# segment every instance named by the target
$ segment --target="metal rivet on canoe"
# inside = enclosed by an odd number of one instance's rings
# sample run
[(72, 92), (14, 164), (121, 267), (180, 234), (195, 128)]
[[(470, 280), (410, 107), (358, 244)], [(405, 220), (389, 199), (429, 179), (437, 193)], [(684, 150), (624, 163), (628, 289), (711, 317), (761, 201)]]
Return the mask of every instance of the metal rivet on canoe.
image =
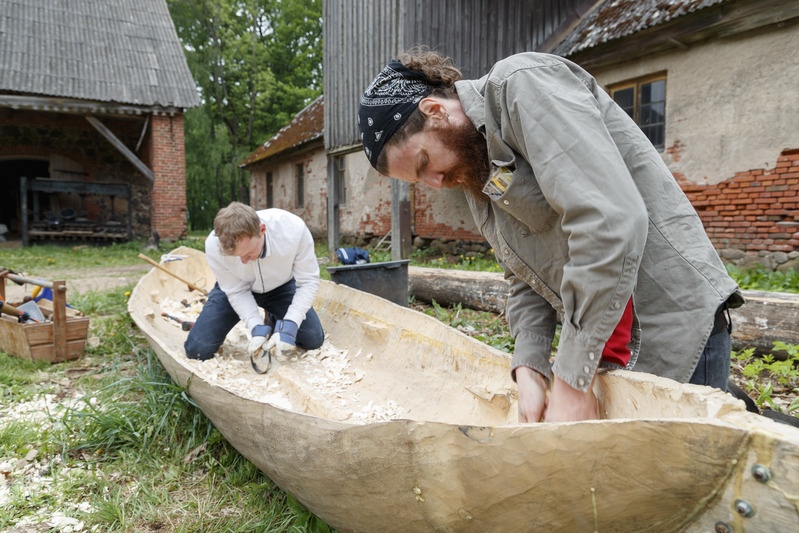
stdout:
[(768, 483), (771, 479), (771, 473), (768, 467), (763, 465), (757, 464), (752, 467), (752, 474), (754, 478), (758, 481), (762, 483)]
[(714, 532), (717, 533), (732, 533), (732, 529), (729, 525), (722, 522), (716, 522), (714, 526)]
[(743, 499), (737, 499), (734, 503), (734, 507), (737, 513), (743, 517), (748, 518), (754, 515), (755, 513), (753, 506), (747, 501)]

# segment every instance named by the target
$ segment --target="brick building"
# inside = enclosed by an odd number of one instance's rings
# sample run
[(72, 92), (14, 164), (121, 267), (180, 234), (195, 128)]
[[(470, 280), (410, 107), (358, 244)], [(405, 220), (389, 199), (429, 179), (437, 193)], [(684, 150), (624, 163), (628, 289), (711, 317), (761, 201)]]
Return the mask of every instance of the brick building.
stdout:
[(66, 239), (121, 240), (158, 234), (160, 238), (177, 239), (186, 233), (185, 169), (183, 111), (200, 102), (165, 0), (63, 0), (0, 0), (0, 183), (5, 194), (0, 195), (0, 221), (7, 229), (6, 238), (37, 239)]
[[(799, 47), (799, 3), (771, 0), (604, 0), (573, 4), (578, 16), (570, 18), (556, 12), (549, 30), (533, 44), (515, 50), (534, 49), (565, 56), (584, 66), (619, 103), (633, 102), (629, 111), (646, 131), (697, 210), (715, 246), (726, 260), (754, 259), (769, 266), (795, 266), (799, 252), (799, 129), (796, 125), (799, 113), (792, 98), (799, 75), (795, 52)], [(309, 222), (320, 236), (332, 219), (337, 220), (341, 237), (383, 234), (391, 229), (392, 184), (369, 166), (353, 128), (358, 97), (379, 67), (369, 70), (360, 65), (375, 58), (352, 58), (332, 48), (326, 52), (325, 92), (328, 100), (335, 97), (336, 107), (324, 111), (324, 126), (316, 114), (315, 148), (303, 157), (319, 159), (304, 179), (308, 193), (327, 199), (327, 214), (314, 213)], [(409, 227), (413, 238), (481, 241), (462, 194), (454, 191), (433, 191), (423, 186), (409, 186)], [(423, 40), (408, 32), (399, 21), (400, 37), (426, 43), (473, 70), (464, 74), (478, 77), (482, 72), (469, 62), (475, 57), (486, 59), (485, 49), (466, 51), (454, 46), (447, 24), (428, 29)], [(327, 34), (346, 44), (347, 31), (363, 31), (376, 41), (390, 36), (371, 33), (370, 25), (352, 30), (346, 26), (347, 16), (326, 14)], [(285, 155), (274, 149), (252, 175), (254, 184), (271, 171), (275, 185), (285, 179), (272, 166)], [(326, 11), (338, 8), (359, 11), (360, 4), (340, 0), (326, 3)], [(323, 168), (318, 138), (324, 131), (327, 166)], [(471, 15), (482, 20), (490, 15), (479, 10), (483, 3), (475, 0)], [(526, 19), (517, 13), (505, 23), (508, 35), (513, 25)], [(262, 194), (252, 185), (253, 202), (261, 202)], [(343, 200), (330, 198), (330, 191), (344, 191)], [(472, 48), (482, 42), (479, 32), (472, 34)], [(449, 9), (445, 3), (425, 6), (430, 9)], [(493, 17), (502, 12), (502, 2), (494, 6)], [(437, 18), (431, 14), (414, 20), (421, 21)], [(331, 27), (337, 19), (343, 22), (341, 28)], [(471, 23), (464, 19), (460, 32)], [(374, 13), (386, 21), (387, 13)], [(292, 205), (274, 204), (292, 210)]]

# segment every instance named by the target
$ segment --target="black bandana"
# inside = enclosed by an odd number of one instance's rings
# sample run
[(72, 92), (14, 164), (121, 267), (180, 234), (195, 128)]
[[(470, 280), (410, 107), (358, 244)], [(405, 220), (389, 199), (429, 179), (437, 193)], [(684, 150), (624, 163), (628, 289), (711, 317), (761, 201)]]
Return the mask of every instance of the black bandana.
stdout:
[(386, 142), (405, 122), (418, 105), (419, 101), (431, 93), (433, 89), (422, 73), (408, 69), (396, 60), (392, 60), (378, 75), (366, 90), (361, 98), (358, 113), (358, 121), (364, 150), (372, 166), (376, 168), (378, 158)]

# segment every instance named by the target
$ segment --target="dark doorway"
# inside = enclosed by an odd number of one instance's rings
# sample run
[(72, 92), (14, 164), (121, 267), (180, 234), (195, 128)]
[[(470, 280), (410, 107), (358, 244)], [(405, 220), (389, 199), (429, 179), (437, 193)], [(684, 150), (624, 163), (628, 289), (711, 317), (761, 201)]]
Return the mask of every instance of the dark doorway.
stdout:
[(32, 179), (34, 178), (49, 177), (49, 161), (45, 159), (13, 159), (9, 160), (0, 160), (0, 224), (4, 224), (9, 231), (4, 235), (6, 239), (21, 239), (21, 210), (20, 177), (24, 176)]

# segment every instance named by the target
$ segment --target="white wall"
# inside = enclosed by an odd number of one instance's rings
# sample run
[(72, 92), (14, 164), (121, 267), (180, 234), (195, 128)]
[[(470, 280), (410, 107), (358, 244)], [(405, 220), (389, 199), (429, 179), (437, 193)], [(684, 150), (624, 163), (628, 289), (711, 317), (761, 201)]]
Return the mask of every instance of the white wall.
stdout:
[(673, 148), (673, 154), (663, 153), (664, 160), (675, 175), (682, 176), (694, 183), (706, 182), (714, 184), (733, 177), (736, 172), (764, 168), (773, 168), (782, 149), (799, 147), (799, 27), (794, 25), (760, 34), (751, 33), (713, 41), (657, 56), (646, 57), (592, 73), (603, 86), (644, 76), (666, 70), (666, 149)]

